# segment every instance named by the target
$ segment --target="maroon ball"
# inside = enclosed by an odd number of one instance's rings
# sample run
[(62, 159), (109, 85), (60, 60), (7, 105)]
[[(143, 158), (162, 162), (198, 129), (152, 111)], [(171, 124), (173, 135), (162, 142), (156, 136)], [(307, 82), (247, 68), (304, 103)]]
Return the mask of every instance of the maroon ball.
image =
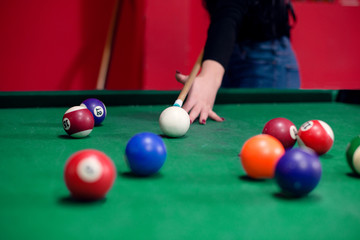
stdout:
[(281, 142), (285, 149), (288, 149), (293, 147), (296, 142), (297, 130), (294, 124), (289, 120), (285, 118), (274, 118), (266, 123), (263, 129), (262, 133), (270, 135), (276, 138)]
[(66, 111), (63, 117), (63, 127), (67, 134), (75, 138), (82, 138), (87, 136), (90, 134), (94, 127), (94, 119), (92, 114), (86, 107), (82, 106), (76, 106), (71, 108)]

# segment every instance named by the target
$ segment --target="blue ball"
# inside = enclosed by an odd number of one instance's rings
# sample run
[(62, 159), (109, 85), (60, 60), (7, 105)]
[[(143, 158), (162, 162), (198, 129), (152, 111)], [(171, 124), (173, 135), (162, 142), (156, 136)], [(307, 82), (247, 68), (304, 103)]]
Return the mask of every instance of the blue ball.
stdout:
[(275, 179), (284, 194), (288, 196), (295, 197), (299, 197), (304, 196), (311, 192), (318, 184), (320, 180), (322, 172), (321, 164), (318, 157), (315, 153), (308, 149), (295, 148), (286, 152), (279, 160), (276, 166), (275, 171)]
[(97, 99), (94, 98), (90, 98), (83, 101), (81, 105), (84, 105), (87, 109), (91, 110), (90, 111), (93, 115), (95, 123), (95, 126), (99, 125), (103, 122), (105, 118), (107, 113), (106, 108), (103, 102)]
[(167, 154), (165, 145), (161, 137), (153, 133), (145, 132), (134, 135), (128, 142), (125, 151), (125, 158), (128, 165), (130, 169), (134, 174), (139, 175), (146, 176), (154, 174), (158, 172), (161, 168), (165, 162)]

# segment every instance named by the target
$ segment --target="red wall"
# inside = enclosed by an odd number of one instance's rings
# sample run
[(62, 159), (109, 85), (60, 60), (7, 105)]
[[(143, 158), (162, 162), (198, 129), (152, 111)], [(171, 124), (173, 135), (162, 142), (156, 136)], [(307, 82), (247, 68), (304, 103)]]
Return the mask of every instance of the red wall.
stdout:
[(188, 0), (178, 1), (165, 1), (161, 0), (141, 1), (123, 0), (123, 6), (115, 41), (112, 61), (110, 66), (107, 85), (107, 89), (145, 89), (168, 90), (181, 88), (181, 85), (175, 81), (174, 76), (177, 69), (185, 73), (190, 71), (205, 41), (208, 23), (208, 19), (206, 13), (201, 4), (201, 1)]
[[(100, 63), (115, 0), (107, 1), (67, 0), (59, 1), (37, 0), (2, 0), (0, 4), (0, 30), (1, 34), (0, 45), (0, 91), (65, 90), (95, 89)], [(167, 1), (159, 0), (123, 0), (115, 37), (113, 53), (109, 70), (107, 89), (154, 89), (159, 90), (178, 89), (182, 87), (174, 79), (175, 70), (185, 73), (189, 72), (205, 40), (208, 20), (200, 0)], [(337, 3), (307, 2), (294, 2), (299, 20), (294, 30), (292, 39), (300, 64), (303, 88), (350, 89), (360, 89), (360, 70), (358, 66), (360, 61), (360, 29), (357, 25), (360, 21), (360, 7), (344, 7)]]
[(71, 0), (54, 1), (44, 0), (0, 0), (0, 82), (0, 91), (64, 90), (85, 89), (95, 89), (96, 81), (101, 57), (113, 6), (115, 0), (105, 1)]
[(313, 3), (299, 3), (295, 4), (296, 9), (299, 19), (294, 29), (292, 41), (299, 60), (302, 80), (301, 88), (318, 88), (337, 89), (341, 88), (352, 89), (360, 89), (360, 11), (360, 7), (346, 7), (338, 4), (326, 3)]
[(145, 16), (145, 12), (146, 0), (140, 0), (136, 1), (130, 0), (123, 0), (120, 5), (120, 8), (117, 28), (115, 32), (114, 39), (111, 62), (109, 68), (108, 75), (108, 79), (106, 86), (109, 89), (141, 89), (143, 84), (144, 72), (144, 62), (145, 24), (147, 20)]

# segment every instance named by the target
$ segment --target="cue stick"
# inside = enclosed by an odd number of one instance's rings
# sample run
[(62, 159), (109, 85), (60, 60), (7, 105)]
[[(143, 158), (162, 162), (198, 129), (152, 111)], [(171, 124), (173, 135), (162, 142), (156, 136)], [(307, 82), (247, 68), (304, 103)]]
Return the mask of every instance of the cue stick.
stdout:
[(104, 90), (105, 88), (110, 62), (111, 54), (112, 50), (113, 42), (115, 35), (118, 16), (120, 9), (120, 1), (122, 0), (115, 0), (115, 5), (112, 14), (110, 22), (106, 40), (102, 56), (99, 73), (98, 76), (96, 87), (97, 90)]
[(188, 93), (189, 92), (193, 82), (197, 75), (201, 67), (202, 59), (203, 59), (204, 49), (202, 49), (194, 65), (186, 82), (177, 99), (174, 104), (174, 106), (182, 107), (182, 105)]

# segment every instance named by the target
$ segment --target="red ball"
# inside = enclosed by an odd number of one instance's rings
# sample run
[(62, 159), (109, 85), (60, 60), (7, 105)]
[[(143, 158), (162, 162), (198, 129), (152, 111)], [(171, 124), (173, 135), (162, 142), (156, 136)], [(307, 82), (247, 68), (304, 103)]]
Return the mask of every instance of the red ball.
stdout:
[(330, 150), (333, 144), (334, 140), (334, 134), (330, 126), (326, 123), (320, 120), (312, 120), (304, 123), (300, 128), (298, 132), (298, 142), (300, 146), (304, 146), (310, 148), (315, 151), (319, 155), (324, 154)]
[(288, 149), (293, 147), (296, 142), (297, 129), (296, 128), (294, 124), (289, 120), (285, 118), (274, 118), (266, 123), (263, 129), (262, 133), (270, 135), (276, 138), (281, 142), (285, 149)]
[(90, 134), (94, 127), (94, 119), (92, 113), (84, 106), (74, 106), (66, 111), (63, 117), (63, 127), (67, 134), (75, 138), (80, 138), (88, 136)]
[(64, 169), (64, 177), (66, 185), (72, 196), (77, 199), (84, 200), (95, 200), (103, 198), (111, 188), (116, 178), (116, 169), (111, 159), (105, 154), (97, 150), (87, 149), (75, 153), (68, 159)]

